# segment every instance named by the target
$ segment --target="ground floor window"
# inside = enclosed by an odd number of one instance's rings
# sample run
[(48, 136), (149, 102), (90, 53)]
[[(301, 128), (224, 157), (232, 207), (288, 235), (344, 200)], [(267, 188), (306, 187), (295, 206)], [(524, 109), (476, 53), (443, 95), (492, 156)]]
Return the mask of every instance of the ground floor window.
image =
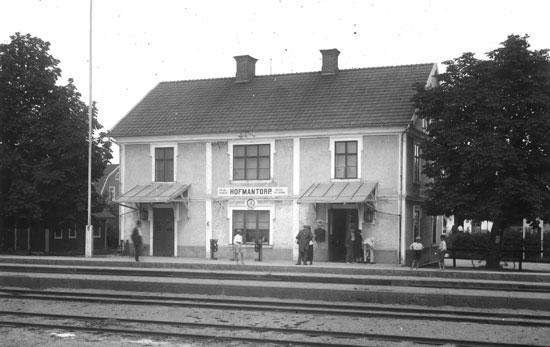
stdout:
[(68, 238), (71, 239), (76, 239), (77, 237), (76, 228), (76, 224), (73, 228), (69, 228), (68, 231)]
[(93, 228), (93, 237), (96, 238), (101, 238), (101, 232), (102, 230), (101, 226), (98, 226)]
[(270, 211), (260, 210), (233, 210), (233, 236), (238, 229), (243, 230), (243, 243), (255, 243), (258, 239), (263, 243), (269, 243), (270, 217)]

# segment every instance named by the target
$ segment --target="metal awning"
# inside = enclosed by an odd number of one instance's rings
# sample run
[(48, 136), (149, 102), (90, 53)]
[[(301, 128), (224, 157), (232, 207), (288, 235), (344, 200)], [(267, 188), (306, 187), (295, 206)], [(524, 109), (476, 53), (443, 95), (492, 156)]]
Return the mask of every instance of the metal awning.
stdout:
[(362, 203), (376, 200), (374, 195), (378, 182), (371, 182), (361, 181), (359, 182), (342, 182), (320, 183), (313, 183), (300, 197), (297, 202), (300, 203)]
[(150, 183), (152, 184), (137, 185), (116, 199), (115, 202), (120, 203), (158, 203), (181, 202), (186, 203), (188, 199), (185, 194), (191, 185), (186, 184), (166, 183)]

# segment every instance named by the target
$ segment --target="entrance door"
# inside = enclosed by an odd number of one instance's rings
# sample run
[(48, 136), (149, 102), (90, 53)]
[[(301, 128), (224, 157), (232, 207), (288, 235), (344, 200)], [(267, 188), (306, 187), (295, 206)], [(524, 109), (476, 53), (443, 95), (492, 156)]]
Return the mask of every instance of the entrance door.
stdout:
[(331, 233), (329, 241), (329, 253), (330, 261), (337, 262), (341, 262), (345, 261), (346, 250), (345, 246), (346, 232), (352, 228), (357, 229), (358, 223), (357, 224), (358, 216), (357, 209), (330, 209), (330, 219)]
[(174, 256), (174, 214), (172, 208), (153, 208), (153, 256)]

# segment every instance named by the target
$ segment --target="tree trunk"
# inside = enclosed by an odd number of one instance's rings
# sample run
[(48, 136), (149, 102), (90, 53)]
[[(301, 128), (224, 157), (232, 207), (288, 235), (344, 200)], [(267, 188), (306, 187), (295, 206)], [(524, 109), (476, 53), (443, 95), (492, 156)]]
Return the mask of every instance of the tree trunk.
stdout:
[(486, 265), (487, 269), (495, 270), (499, 270), (499, 266), (501, 258), (501, 247), (503, 239), (504, 231), (507, 225), (505, 221), (501, 219), (496, 219), (498, 220), (493, 221), (493, 225), (491, 230), (489, 247), (487, 256)]

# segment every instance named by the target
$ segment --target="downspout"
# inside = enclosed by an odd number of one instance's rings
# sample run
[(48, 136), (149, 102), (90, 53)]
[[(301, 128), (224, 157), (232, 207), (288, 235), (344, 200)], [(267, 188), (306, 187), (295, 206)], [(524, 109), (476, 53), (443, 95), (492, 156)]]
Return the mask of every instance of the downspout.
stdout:
[(405, 135), (410, 127), (411, 123), (409, 122), (405, 130), (399, 134), (399, 188), (398, 211), (398, 221), (399, 225), (398, 238), (398, 264), (404, 264), (405, 244), (404, 236), (405, 224), (404, 226), (405, 219), (403, 214), (406, 210), (404, 194), (404, 190), (406, 182), (406, 177), (404, 176), (405, 158), (404, 153), (406, 149), (405, 147), (406, 141)]

